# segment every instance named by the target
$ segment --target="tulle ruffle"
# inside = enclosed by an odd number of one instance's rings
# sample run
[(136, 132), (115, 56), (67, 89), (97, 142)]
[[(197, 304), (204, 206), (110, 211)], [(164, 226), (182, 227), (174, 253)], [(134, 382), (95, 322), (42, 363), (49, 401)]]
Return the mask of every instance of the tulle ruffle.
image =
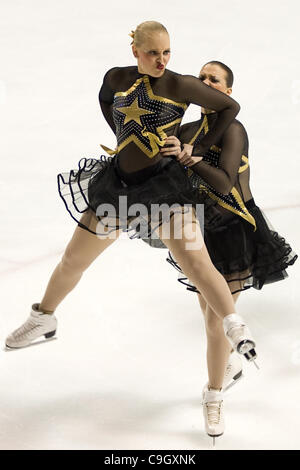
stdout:
[[(224, 276), (228, 283), (232, 293), (240, 292), (249, 288), (261, 289), (265, 285), (285, 279), (288, 275), (286, 269), (295, 263), (297, 256), (285, 239), (274, 230), (259, 207), (251, 200), (246, 204), (249, 211), (256, 220), (256, 232), (248, 222), (237, 216), (225, 224), (214, 228), (205, 230), (204, 240), (213, 263), (220, 273)], [(169, 252), (167, 260), (173, 267), (179, 271), (178, 281), (185, 285), (189, 291), (198, 292), (196, 288), (183, 273), (176, 261)]]
[[(185, 169), (175, 159), (166, 157), (149, 169), (138, 171), (134, 184), (132, 175), (128, 174), (129, 184), (125, 177), (122, 180), (116, 157), (111, 158), (102, 155), (100, 159), (81, 159), (78, 164), (78, 170), (72, 170), (58, 175), (58, 190), (67, 210), (73, 219), (83, 228), (99, 236), (106, 236), (110, 233), (120, 229), (129, 232), (131, 238), (140, 238), (151, 237), (159, 226), (177, 212), (183, 213), (183, 206), (188, 205), (194, 207), (198, 204), (203, 204), (208, 200), (208, 207), (206, 213), (206, 220), (212, 224), (216, 223), (220, 217), (218, 212), (209, 198), (191, 185)], [(146, 215), (141, 215), (138, 219), (127, 209), (141, 203), (146, 209)], [(169, 214), (164, 213), (164, 217), (155, 207), (163, 204), (174, 208)], [(114, 216), (108, 215), (99, 211), (99, 206), (104, 211), (106, 204), (114, 209)], [(120, 210), (120, 199), (126, 195), (126, 210)]]

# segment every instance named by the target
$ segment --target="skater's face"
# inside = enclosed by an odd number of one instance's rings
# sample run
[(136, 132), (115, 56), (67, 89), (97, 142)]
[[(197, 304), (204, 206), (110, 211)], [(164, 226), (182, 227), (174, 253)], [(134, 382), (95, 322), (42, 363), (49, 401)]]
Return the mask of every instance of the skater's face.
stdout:
[(227, 72), (223, 68), (216, 64), (206, 64), (201, 70), (199, 75), (199, 79), (209, 86), (218, 90), (228, 95), (232, 94), (232, 88), (227, 87)]
[(133, 53), (137, 60), (138, 66), (138, 71), (143, 74), (147, 74), (154, 77), (160, 77), (164, 74), (166, 66), (170, 58), (170, 41), (168, 33), (164, 32), (155, 32), (146, 36), (140, 47), (132, 46)]

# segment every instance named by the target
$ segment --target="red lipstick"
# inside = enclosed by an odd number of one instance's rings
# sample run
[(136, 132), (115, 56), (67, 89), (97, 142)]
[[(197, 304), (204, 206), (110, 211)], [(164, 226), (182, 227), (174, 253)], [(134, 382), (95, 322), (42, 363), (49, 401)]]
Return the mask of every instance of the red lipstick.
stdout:
[(163, 64), (159, 64), (158, 66), (157, 64), (157, 69), (162, 70), (164, 69), (164, 65)]

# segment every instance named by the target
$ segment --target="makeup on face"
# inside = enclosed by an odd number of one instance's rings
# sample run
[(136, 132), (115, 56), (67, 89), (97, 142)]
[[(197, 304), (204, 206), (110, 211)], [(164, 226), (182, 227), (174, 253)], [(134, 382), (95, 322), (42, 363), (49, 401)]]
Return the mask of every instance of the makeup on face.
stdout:
[(204, 73), (199, 76), (199, 79), (202, 81), (206, 80), (207, 78), (213, 83), (218, 83), (220, 81), (216, 76), (212, 75), (208, 75), (208, 76)]
[(168, 63), (170, 56), (170, 49), (168, 49), (161, 52), (159, 50), (155, 50), (145, 51), (146, 56), (150, 57), (149, 65), (151, 62), (151, 65), (155, 66), (158, 70), (164, 70), (167, 63)]
[[(209, 86), (217, 90), (228, 94), (228, 92), (226, 72), (220, 67), (214, 64), (206, 64), (201, 70), (199, 75), (199, 79), (204, 83)], [(202, 114), (209, 114), (215, 111), (208, 109), (202, 107)]]
[(210, 64), (208, 64), (202, 68), (199, 75), (199, 79), (205, 83), (205, 84), (225, 93), (228, 87), (227, 86), (226, 77), (226, 72), (220, 67), (216, 65)]
[(157, 77), (162, 75), (170, 58), (170, 53), (169, 36), (166, 34), (160, 34), (158, 35), (154, 35), (146, 40), (138, 51), (138, 68), (141, 73), (146, 73)]

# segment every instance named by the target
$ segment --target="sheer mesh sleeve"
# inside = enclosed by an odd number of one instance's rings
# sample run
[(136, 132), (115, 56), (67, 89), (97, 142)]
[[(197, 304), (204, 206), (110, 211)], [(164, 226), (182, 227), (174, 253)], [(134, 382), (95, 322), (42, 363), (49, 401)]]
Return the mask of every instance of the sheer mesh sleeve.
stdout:
[[(136, 66), (111, 68), (105, 75), (99, 96), (100, 105), (104, 116), (117, 138), (118, 144), (121, 148), (118, 152), (118, 158), (121, 169), (126, 172), (134, 172), (156, 163), (162, 156), (154, 146), (153, 154), (150, 159), (144, 148), (152, 148), (152, 139), (161, 138), (160, 122), (164, 124), (165, 135), (177, 135), (179, 124), (186, 106), (191, 103), (218, 111), (216, 121), (201, 141), (199, 145), (202, 154), (220, 139), (222, 135), (239, 111), (239, 104), (226, 95), (204, 84), (194, 76), (183, 75), (167, 70), (162, 77), (157, 78), (140, 74)], [(125, 97), (126, 105), (120, 114), (114, 98), (116, 94)], [(119, 142), (126, 134), (128, 141), (122, 148)], [(174, 117), (173, 125), (167, 126), (168, 120)], [(156, 100), (159, 106), (155, 108)], [(123, 114), (126, 118), (119, 115)], [(171, 109), (167, 109), (169, 105)]]
[(185, 76), (181, 76), (180, 85), (183, 100), (188, 103), (192, 103), (218, 112), (218, 117), (213, 127), (203, 138), (199, 147), (203, 153), (210, 148), (210, 146), (219, 140), (229, 125), (241, 109), (238, 103), (227, 95), (208, 86), (195, 77), (186, 75)]
[[(237, 121), (233, 122), (224, 134), (221, 141), (221, 151), (218, 168), (211, 165), (204, 161), (197, 163), (190, 168), (198, 174), (209, 184), (219, 192), (228, 195), (234, 185), (237, 177), (242, 155), (245, 145), (246, 132), (241, 123)], [(199, 152), (198, 145), (195, 145), (193, 151), (193, 156), (201, 155), (202, 150), (200, 147), (200, 154)]]
[(116, 130), (115, 125), (113, 119), (113, 112), (112, 105), (114, 97), (113, 83), (115, 74), (118, 72), (118, 67), (114, 67), (116, 68), (111, 69), (105, 74), (101, 88), (99, 92), (99, 101), (102, 112), (106, 120), (115, 134)]

